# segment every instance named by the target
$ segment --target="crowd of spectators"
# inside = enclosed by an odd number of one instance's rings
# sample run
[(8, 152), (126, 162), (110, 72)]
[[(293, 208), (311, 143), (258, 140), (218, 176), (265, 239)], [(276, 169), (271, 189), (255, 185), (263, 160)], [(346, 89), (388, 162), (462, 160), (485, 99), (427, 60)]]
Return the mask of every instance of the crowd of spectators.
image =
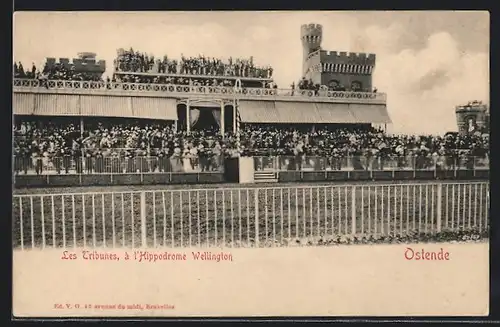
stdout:
[[(228, 62), (224, 62), (219, 59), (209, 58), (202, 56), (186, 58), (182, 56), (180, 61), (164, 56), (163, 60), (155, 60), (154, 56), (130, 50), (122, 52), (115, 61), (115, 70), (122, 74), (113, 74), (112, 78), (106, 77), (107, 88), (111, 88), (110, 83), (115, 82), (150, 84), (163, 84), (203, 86), (235, 87), (236, 80), (220, 77), (255, 77), (272, 79), (272, 67), (261, 68), (254, 65), (253, 59), (235, 59), (229, 58)], [(78, 72), (59, 63), (49, 66), (45, 64), (44, 69), (40, 72), (33, 62), (31, 70), (25, 70), (21, 62), (13, 64), (14, 77), (22, 79), (55, 80), (88, 81), (102, 82), (104, 87), (106, 85), (100, 74), (85, 72)], [(320, 95), (320, 89), (324, 88), (333, 91), (362, 91), (361, 85), (354, 83), (348, 88), (339, 83), (326, 86), (321, 85), (303, 77), (297, 84), (293, 83), (290, 87), (293, 95), (296, 89), (303, 91), (313, 91), (316, 96)], [(174, 77), (158, 75), (154, 76), (132, 74), (136, 72), (151, 72), (156, 64), (160, 73), (195, 75), (200, 75), (200, 78), (182, 77)], [(277, 89), (277, 85), (272, 80), (254, 83), (248, 82), (243, 83), (242, 87)], [(41, 83), (42, 86), (48, 87), (48, 83)], [(375, 88), (373, 92), (378, 92)]]
[(136, 83), (155, 84), (169, 84), (182, 85), (205, 86), (215, 86), (230, 87), (234, 87), (234, 80), (222, 79), (224, 80), (214, 79), (198, 79), (178, 77), (152, 76), (126, 75), (115, 75), (112, 80), (114, 82)]
[[(131, 50), (125, 52), (115, 60), (116, 71), (124, 73), (130, 72), (130, 74), (114, 74), (112, 78), (107, 77), (105, 82), (99, 74), (83, 72), (78, 72), (59, 63), (50, 66), (46, 64), (41, 73), (33, 63), (31, 70), (25, 70), (21, 62), (14, 64), (14, 77), (24, 79), (52, 80), (95, 81), (101, 82), (109, 88), (111, 82), (150, 84), (204, 86), (235, 87), (236, 80), (220, 77), (239, 76), (272, 78), (272, 68), (259, 68), (254, 66), (252, 60), (237, 59), (233, 62), (230, 57), (228, 63), (224, 63), (219, 59), (199, 57), (183, 58), (179, 61), (169, 59), (165, 56), (163, 60), (157, 60), (158, 70), (161, 73), (199, 74), (200, 78), (163, 76), (159, 75), (154, 76), (132, 74), (136, 72), (147, 72), (152, 70), (155, 64), (154, 57)], [(291, 89), (293, 95), (296, 89), (314, 91), (314, 95), (318, 96), (321, 88), (333, 91), (361, 91), (361, 85), (354, 84), (348, 89), (341, 84), (323, 86), (304, 77), (296, 84), (292, 82)], [(279, 87), (273, 81), (255, 82), (255, 83), (244, 81), (241, 86), (246, 87), (276, 89)], [(42, 86), (48, 87), (48, 83), (41, 83)]]
[[(317, 92), (320, 90), (320, 84), (314, 83), (311, 78), (309, 80), (304, 77), (299, 81), (299, 82), (297, 85), (298, 89), (301, 90), (311, 90)], [(292, 84), (292, 89), (295, 89), (295, 84)]]
[(88, 81), (104, 81), (99, 74), (88, 72), (79, 72), (74, 70), (74, 67), (69, 68), (59, 63), (50, 66), (46, 63), (42, 71), (40, 71), (33, 62), (31, 70), (25, 70), (21, 62), (17, 62), (19, 63), (14, 63), (13, 67), (14, 77), (22, 79), (54, 80)]
[[(107, 82), (141, 83), (146, 84), (162, 84), (167, 85), (171, 84), (176, 85), (204, 86), (225, 87), (235, 87), (235, 80), (229, 79), (207, 78), (174, 77), (166, 76), (155, 76), (125, 75), (117, 74), (111, 79), (108, 78)], [(249, 85), (247, 82), (242, 82), (242, 87), (254, 87), (273, 88), (277, 88), (276, 84), (272, 82), (255, 83)]]
[(60, 80), (83, 81), (90, 81), (103, 82), (101, 75), (93, 73), (85, 72), (78, 72), (73, 69), (69, 69), (62, 65), (57, 64), (49, 68), (47, 66), (42, 73), (41, 79), (52, 80)]
[[(333, 82), (328, 85), (324, 85), (323, 87), (331, 91), (348, 91), (357, 92), (370, 91), (368, 90), (363, 90), (362, 86), (360, 82), (353, 81), (348, 89), (342, 83), (338, 82)], [(294, 82), (291, 86), (292, 90), (296, 90), (294, 89), (297, 88), (300, 90), (309, 90), (314, 91), (316, 95), (317, 95), (322, 86), (322, 85), (313, 82), (312, 79), (307, 79), (304, 77), (298, 82), (297, 87)], [(375, 87), (371, 92), (377, 93), (377, 89)]]
[(489, 155), (489, 138), (482, 134), (477, 134), (461, 136), (457, 134), (450, 133), (443, 136), (389, 135), (379, 130), (373, 129), (331, 129), (325, 128), (314, 131), (302, 132), (296, 129), (271, 126), (255, 126), (251, 128), (244, 128), (240, 137), (242, 143), (240, 150), (244, 156), (266, 156), (270, 155), (287, 156), (297, 159), (303, 157), (321, 157), (338, 159), (349, 157), (378, 158), (384, 159), (396, 158), (398, 167), (408, 165), (408, 158), (415, 157), (419, 159), (416, 163), (417, 168), (424, 168), (430, 166), (438, 157), (443, 161), (443, 165), (452, 166), (462, 157), (479, 157), (483, 158)]
[(158, 73), (180, 74), (199, 75), (226, 76), (261, 78), (271, 79), (273, 71), (272, 66), (260, 67), (255, 65), (251, 56), (249, 59), (234, 59), (230, 57), (226, 62), (218, 58), (211, 58), (200, 55), (196, 57), (185, 57), (181, 55), (181, 60), (171, 59), (166, 56), (161, 59), (155, 59), (153, 55), (148, 55), (132, 49), (125, 51), (121, 51), (115, 61), (115, 70), (123, 72), (151, 72), (156, 64)]
[[(462, 156), (489, 157), (489, 138), (483, 134), (475, 134), (462, 136), (452, 133), (442, 136), (388, 135), (379, 130), (371, 129), (332, 129), (325, 128), (314, 131), (278, 126), (254, 125), (246, 125), (240, 130), (239, 143), (235, 134), (227, 133), (223, 139), (216, 130), (184, 132), (175, 131), (172, 125), (163, 123), (153, 124), (98, 124), (81, 133), (78, 127), (73, 124), (62, 125), (44, 124), (42, 128), (33, 123), (24, 122), (14, 127), (14, 155), (25, 163), (34, 160), (41, 163), (50, 162), (52, 158), (65, 158), (70, 159), (107, 157), (122, 158), (151, 157), (178, 159), (188, 158), (193, 166), (198, 166), (202, 170), (220, 169), (221, 158), (240, 155), (246, 156), (287, 156), (292, 158), (311, 157), (321, 157), (339, 159), (348, 157), (398, 158), (398, 165), (406, 165), (405, 158), (413, 156), (423, 159), (417, 166), (425, 167), (434, 157), (441, 157), (448, 161), (454, 161)], [(16, 172), (28, 169), (21, 164), (16, 166)], [(60, 164), (59, 169), (64, 165)]]
[(222, 165), (221, 161), (224, 156), (233, 156), (236, 149), (236, 139), (231, 133), (227, 133), (223, 142), (217, 131), (212, 130), (187, 132), (176, 132), (171, 124), (104, 124), (100, 123), (82, 133), (74, 124), (68, 124), (64, 126), (47, 123), (40, 127), (36, 123), (24, 122), (14, 127), (14, 154), (17, 159), (15, 166), (16, 172), (25, 171), (32, 166), (41, 174), (43, 167), (52, 164), (58, 172), (70, 169), (70, 162), (88, 162), (85, 166), (89, 173), (93, 169), (99, 173), (98, 165), (90, 163), (100, 158), (116, 158), (124, 160), (153, 157), (166, 159), (164, 166), (157, 164), (156, 168), (160, 171), (171, 171), (176, 169), (170, 163), (170, 159), (177, 160), (188, 159), (193, 169), (197, 167), (202, 171), (219, 170)]
[(392, 135), (385, 134), (382, 130), (372, 129), (320, 129), (313, 132), (301, 132), (296, 129), (262, 125), (243, 129), (241, 136), (242, 144), (247, 151), (253, 155), (260, 153), (271, 153), (279, 155), (293, 155), (299, 152), (309, 156), (328, 156), (335, 152), (345, 155), (362, 155), (379, 153), (389, 156), (403, 156), (409, 153), (416, 153), (423, 151), (432, 153), (437, 152), (448, 156), (453, 152), (467, 150), (474, 150), (477, 156), (481, 156), (489, 152), (489, 139), (482, 134), (460, 135), (456, 133), (449, 133), (443, 136)]
[(31, 70), (27, 69), (26, 70), (21, 62), (16, 63), (16, 61), (13, 65), (13, 73), (15, 78), (32, 79), (38, 78), (40, 77), (40, 73), (36, 67), (34, 63), (32, 63), (32, 65)]

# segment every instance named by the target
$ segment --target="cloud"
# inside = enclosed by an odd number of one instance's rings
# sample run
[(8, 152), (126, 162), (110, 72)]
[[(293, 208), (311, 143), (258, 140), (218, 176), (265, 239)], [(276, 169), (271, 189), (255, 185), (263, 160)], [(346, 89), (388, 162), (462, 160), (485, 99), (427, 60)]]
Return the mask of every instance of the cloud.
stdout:
[[(448, 33), (438, 32), (428, 37), (425, 47), (419, 50), (405, 49), (394, 52), (387, 51), (385, 47), (381, 47), (376, 50), (378, 61), (374, 76), (374, 85), (388, 95), (388, 109), (393, 121), (392, 131), (396, 133), (420, 133), (441, 134), (447, 131), (453, 131), (457, 129), (454, 109), (456, 105), (462, 104), (471, 100), (482, 100), (487, 103), (489, 99), (488, 91), (489, 87), (488, 55), (483, 53), (461, 52), (457, 43)], [(379, 29), (379, 35), (384, 36), (384, 29)], [(393, 34), (387, 30), (386, 34)]]
[(442, 86), (449, 82), (450, 78), (446, 69), (438, 69), (429, 72), (419, 79), (415, 86), (417, 88), (422, 91), (426, 91), (431, 90), (439, 86)]

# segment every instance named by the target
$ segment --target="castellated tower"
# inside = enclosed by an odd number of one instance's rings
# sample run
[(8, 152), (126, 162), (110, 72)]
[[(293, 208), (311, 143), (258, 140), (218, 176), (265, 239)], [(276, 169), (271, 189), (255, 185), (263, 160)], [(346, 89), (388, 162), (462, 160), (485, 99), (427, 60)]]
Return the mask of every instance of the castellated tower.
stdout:
[(313, 52), (321, 49), (322, 35), (322, 25), (318, 24), (305, 24), (301, 26), (301, 39), (303, 47), (303, 73), (304, 75), (307, 69), (306, 64), (308, 55)]
[(372, 92), (372, 76), (375, 66), (376, 58), (375, 54), (366, 53), (328, 51), (322, 49), (321, 45), (323, 37), (323, 26), (319, 24), (306, 24), (301, 26), (301, 38), (303, 49), (303, 64), (302, 77), (313, 82), (326, 87), (331, 90), (350, 91)]

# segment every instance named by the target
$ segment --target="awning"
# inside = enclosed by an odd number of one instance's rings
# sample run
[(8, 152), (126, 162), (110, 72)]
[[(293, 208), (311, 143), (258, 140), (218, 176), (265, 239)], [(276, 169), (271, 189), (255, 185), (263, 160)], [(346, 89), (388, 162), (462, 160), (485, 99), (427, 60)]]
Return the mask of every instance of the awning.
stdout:
[(80, 116), (80, 110), (79, 97), (73, 95), (59, 94), (37, 94), (36, 101), (35, 114), (45, 116)]
[(31, 115), (35, 114), (35, 94), (25, 93), (14, 93), (13, 96), (13, 113), (16, 115)]
[(315, 106), (319, 114), (320, 118), (320, 123), (331, 124), (337, 124), (358, 123), (356, 118), (349, 108), (348, 104), (336, 103), (316, 103)]
[(278, 112), (280, 119), (279, 123), (321, 123), (321, 117), (318, 111), (315, 106), (313, 102), (293, 102), (278, 101), (276, 104), (276, 108)]
[(273, 101), (245, 101), (243, 100), (239, 102), (239, 110), (241, 121), (247, 123), (276, 123), (281, 122), (279, 117), (278, 112)]
[(98, 96), (80, 95), (81, 114), (85, 116), (119, 117), (135, 117), (132, 113), (131, 102), (130, 97), (110, 96)]
[(274, 102), (270, 101), (240, 101), (239, 111), (242, 122), (257, 123), (294, 123), (317, 124), (342, 124), (371, 123), (380, 124), (391, 123), (391, 121), (385, 105), (365, 104), (327, 103), (299, 102), (278, 101)]
[(152, 97), (132, 97), (132, 113), (133, 117), (142, 118), (156, 119), (161, 120), (177, 120), (177, 102), (175, 99), (171, 99)]
[(349, 109), (356, 119), (357, 123), (367, 123), (384, 124), (388, 124), (392, 123), (388, 113), (386, 105), (368, 104), (349, 104)]

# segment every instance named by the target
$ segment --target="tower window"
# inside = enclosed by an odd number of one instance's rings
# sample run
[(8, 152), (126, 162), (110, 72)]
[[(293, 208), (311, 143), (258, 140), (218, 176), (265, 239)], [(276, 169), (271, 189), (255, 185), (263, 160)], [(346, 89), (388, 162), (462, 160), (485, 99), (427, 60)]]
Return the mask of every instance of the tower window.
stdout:
[(351, 84), (351, 90), (354, 91), (361, 91), (362, 89), (362, 83), (359, 81), (353, 81)]
[(330, 80), (328, 83), (328, 88), (331, 90), (337, 90), (339, 88), (340, 84), (338, 80)]

